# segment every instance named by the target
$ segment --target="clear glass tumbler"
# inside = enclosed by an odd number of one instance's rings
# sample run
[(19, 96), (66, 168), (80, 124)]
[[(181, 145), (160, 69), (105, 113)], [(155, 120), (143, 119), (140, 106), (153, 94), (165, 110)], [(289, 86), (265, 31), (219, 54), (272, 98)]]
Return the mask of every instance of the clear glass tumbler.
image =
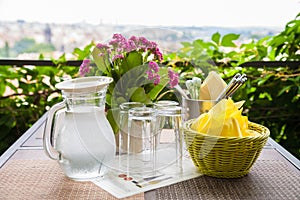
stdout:
[(180, 106), (176, 106), (171, 103), (168, 105), (166, 104), (163, 106), (155, 104), (157, 112), (157, 131), (158, 131), (157, 135), (156, 154), (157, 154), (156, 159), (156, 165), (157, 169), (162, 169), (166, 167), (171, 167), (177, 171), (182, 169), (182, 161), (183, 137), (180, 128), (181, 128), (182, 118), (181, 112), (182, 108)]
[[(127, 147), (120, 147), (123, 149), (127, 149), (126, 153), (121, 155), (121, 170), (126, 172), (127, 176), (138, 174), (142, 176), (155, 174), (156, 168), (156, 156), (155, 152), (156, 146), (156, 110), (152, 108), (146, 107), (135, 107), (130, 109), (128, 113), (128, 122), (127, 143)], [(124, 145), (125, 143), (120, 144)]]
[[(120, 112), (119, 125), (119, 138), (118, 149), (119, 155), (121, 155), (125, 153), (127, 153), (128, 132), (128, 113), (130, 109), (137, 107), (142, 107), (146, 106), (142, 103), (138, 102), (124, 102), (126, 103), (122, 103), (119, 107)], [(133, 146), (132, 146), (128, 148), (131, 150), (129, 151), (134, 151)], [(131, 138), (132, 142), (134, 142), (134, 139), (136, 138)]]

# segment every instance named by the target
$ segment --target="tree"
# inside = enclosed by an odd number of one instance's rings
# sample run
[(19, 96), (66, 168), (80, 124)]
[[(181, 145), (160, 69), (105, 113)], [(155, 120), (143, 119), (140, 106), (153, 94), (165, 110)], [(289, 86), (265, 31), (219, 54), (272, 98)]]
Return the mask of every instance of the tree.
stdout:
[(30, 38), (25, 38), (21, 39), (22, 40), (16, 42), (13, 48), (14, 51), (18, 54), (23, 53), (28, 49), (34, 45), (36, 43), (34, 39)]

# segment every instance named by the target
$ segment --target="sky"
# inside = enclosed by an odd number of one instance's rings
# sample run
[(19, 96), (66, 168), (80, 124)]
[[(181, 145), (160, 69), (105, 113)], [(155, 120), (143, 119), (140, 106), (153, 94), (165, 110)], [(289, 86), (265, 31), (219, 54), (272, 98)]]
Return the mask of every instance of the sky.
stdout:
[(286, 23), (294, 19), (300, 11), (300, 0), (179, 0), (153, 0), (149, 1), (141, 0), (84, 0), (80, 1), (70, 0), (0, 0), (0, 21), (13, 21), (22, 19), (28, 22), (57, 23), (70, 23), (85, 22), (95, 24), (117, 24), (121, 25), (125, 24), (153, 26), (204, 26), (241, 27), (254, 26), (284, 27)]

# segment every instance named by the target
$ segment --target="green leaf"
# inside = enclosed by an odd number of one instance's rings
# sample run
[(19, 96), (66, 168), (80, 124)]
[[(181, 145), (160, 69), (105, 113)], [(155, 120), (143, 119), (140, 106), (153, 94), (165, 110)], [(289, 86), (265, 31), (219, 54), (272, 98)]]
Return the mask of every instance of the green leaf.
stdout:
[(203, 47), (204, 41), (202, 39), (198, 39), (193, 42), (194, 50), (198, 50), (197, 49), (199, 50), (204, 48)]
[(55, 64), (57, 65), (65, 63), (67, 61), (65, 55), (65, 53), (64, 53), (57, 59), (55, 59), (51, 58), (51, 61)]
[[(109, 60), (109, 56), (108, 52), (98, 49), (100, 48), (95, 47), (92, 52), (92, 56), (97, 66), (100, 71), (105, 72), (107, 68), (110, 64)], [(99, 56), (99, 54), (103, 54), (101, 53), (105, 54), (103, 56)]]
[(38, 57), (39, 60), (44, 60), (44, 56), (41, 52), (39, 55), (39, 59)]
[(128, 70), (129, 70), (135, 67), (139, 66), (143, 64), (143, 58), (141, 54), (142, 53), (140, 53), (136, 51), (131, 51), (133, 52), (130, 52), (126, 58), (127, 66), (128, 66)]
[(145, 92), (144, 88), (140, 87), (138, 87), (133, 93), (131, 96), (131, 100), (137, 102), (141, 102), (146, 104), (151, 103), (151, 99), (149, 97)]
[(155, 100), (157, 97), (167, 84), (167, 83), (163, 85), (161, 84), (156, 85), (149, 93), (149, 97), (150, 95), (151, 100)]
[(113, 80), (117, 82), (119, 79), (120, 78), (118, 73), (117, 73), (115, 69), (111, 69), (111, 76), (113, 79)]
[(259, 54), (260, 58), (265, 58), (263, 57), (267, 56), (268, 52), (266, 51), (268, 50), (267, 47), (261, 46), (257, 46), (257, 50)]
[(121, 59), (121, 65), (120, 63), (119, 70), (120, 76), (124, 74), (129, 71), (129, 67), (128, 64), (127, 59), (123, 59), (122, 61)]
[(290, 85), (283, 87), (279, 92), (277, 95), (278, 96), (283, 95), (281, 94), (286, 93), (291, 89), (292, 85)]
[(269, 100), (267, 101), (272, 101), (272, 97), (270, 93), (266, 92), (262, 92), (264, 93), (260, 93), (259, 96), (260, 99), (265, 99), (265, 98)]
[(233, 41), (238, 39), (240, 35), (239, 34), (235, 34), (231, 33), (230, 34), (224, 35), (221, 41), (221, 45), (225, 47), (236, 47), (236, 46), (233, 42)]
[(117, 110), (113, 109), (109, 109), (107, 112), (107, 116), (106, 114), (107, 119), (109, 122), (113, 130), (113, 131), (115, 134), (118, 133), (119, 129), (118, 123), (115, 121), (118, 121), (118, 119), (115, 119), (116, 113), (117, 115)]
[(73, 50), (73, 54), (78, 56), (78, 59), (82, 53), (82, 50), (80, 48), (76, 48)]
[(270, 74), (266, 75), (266, 77), (260, 79), (257, 84), (259, 86), (263, 85), (266, 81), (268, 81), (270, 77), (275, 76), (273, 74)]
[(169, 80), (170, 79), (166, 78), (168, 73), (168, 69), (166, 68), (161, 67), (158, 73), (161, 78), (161, 80), (160, 84), (157, 85), (151, 89), (152, 90), (148, 93), (151, 99), (151, 100), (155, 100), (162, 90), (167, 86)]
[(220, 42), (221, 35), (220, 34), (220, 33), (217, 32), (213, 34), (212, 37), (212, 41), (213, 41), (217, 44), (221, 43)]
[(6, 89), (6, 85), (4, 84), (0, 84), (0, 95), (1, 97), (4, 93)]
[(73, 50), (73, 54), (76, 55), (78, 60), (82, 60), (86, 58), (87, 57), (89, 57), (91, 50), (91, 49), (94, 45), (94, 44), (92, 41), (91, 43), (85, 46), (83, 50), (79, 49), (81, 48), (76, 48)]
[(286, 39), (285, 37), (281, 36), (277, 36), (273, 38), (270, 43), (271, 46), (277, 47), (285, 43)]

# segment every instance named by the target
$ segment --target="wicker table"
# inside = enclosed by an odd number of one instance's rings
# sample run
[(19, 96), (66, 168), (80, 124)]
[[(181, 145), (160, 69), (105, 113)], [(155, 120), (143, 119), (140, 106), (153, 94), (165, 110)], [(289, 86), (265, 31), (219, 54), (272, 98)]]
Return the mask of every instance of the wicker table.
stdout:
[[(133, 196), (126, 199), (185, 199), (300, 199), (300, 161), (290, 154), (273, 140), (269, 139), (261, 154), (248, 175), (242, 178), (236, 179), (218, 179), (205, 176), (200, 177)], [(0, 157), (0, 199), (115, 199), (113, 196), (90, 182), (76, 182), (68, 179), (63, 175), (56, 162), (47, 158), (43, 150), (42, 143), (42, 137), (46, 116), (44, 115), (20, 138)]]

